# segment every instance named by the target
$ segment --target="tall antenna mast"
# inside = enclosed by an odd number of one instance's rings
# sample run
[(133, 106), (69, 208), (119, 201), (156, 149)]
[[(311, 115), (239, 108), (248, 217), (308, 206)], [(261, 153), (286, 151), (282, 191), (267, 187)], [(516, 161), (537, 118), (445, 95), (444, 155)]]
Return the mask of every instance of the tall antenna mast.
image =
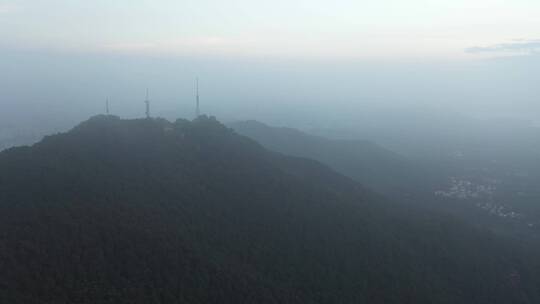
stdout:
[(146, 118), (149, 119), (150, 117), (150, 108), (149, 91), (147, 87), (146, 92), (146, 96), (145, 100), (146, 108)]
[(197, 119), (200, 115), (200, 107), (199, 102), (200, 104), (199, 87), (199, 79), (197, 76), (196, 81), (196, 117)]
[(106, 114), (108, 115), (110, 114), (109, 99), (108, 97), (106, 100)]

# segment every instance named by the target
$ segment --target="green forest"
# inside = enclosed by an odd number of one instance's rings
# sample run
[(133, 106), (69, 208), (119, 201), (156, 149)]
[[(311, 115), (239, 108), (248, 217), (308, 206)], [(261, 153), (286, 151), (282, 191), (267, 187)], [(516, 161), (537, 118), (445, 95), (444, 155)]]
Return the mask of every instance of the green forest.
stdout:
[(96, 116), (65, 133), (49, 136), (33, 146), (8, 149), (0, 153), (0, 303), (388, 303), (472, 303), (477, 304), (540, 303), (540, 254), (526, 244), (494, 234), (452, 216), (415, 205), (402, 204), (380, 195), (316, 161), (271, 152), (252, 140), (238, 134), (211, 117), (202, 116), (192, 121), (155, 119), (124, 120), (114, 116)]

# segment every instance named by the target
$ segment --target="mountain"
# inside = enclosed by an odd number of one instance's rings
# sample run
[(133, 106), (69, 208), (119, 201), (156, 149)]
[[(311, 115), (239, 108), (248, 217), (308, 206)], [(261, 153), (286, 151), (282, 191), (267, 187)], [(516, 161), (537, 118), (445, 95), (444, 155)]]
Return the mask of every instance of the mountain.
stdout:
[[(484, 168), (478, 160), (472, 161), (457, 160), (435, 162), (431, 159), (422, 160), (409, 158), (385, 149), (370, 141), (360, 140), (329, 139), (324, 137), (311, 135), (292, 128), (274, 127), (252, 120), (236, 122), (227, 125), (234, 130), (257, 141), (267, 148), (284, 154), (313, 159), (329, 166), (338, 172), (345, 175), (398, 201), (410, 205), (418, 205), (451, 215), (483, 229), (487, 229), (506, 237), (516, 238), (537, 245), (540, 238), (540, 227), (537, 188), (538, 178), (516, 179), (511, 172), (506, 171), (496, 175)], [(533, 164), (529, 162), (531, 169)]]
[(434, 193), (434, 174), (426, 169), (398, 154), (383, 148), (370, 141), (362, 140), (329, 139), (324, 137), (310, 135), (295, 129), (280, 127), (272, 127), (256, 121), (251, 120), (231, 123), (227, 125), (240, 134), (250, 137), (269, 149), (278, 152), (289, 155), (308, 158), (322, 162), (337, 171), (358, 181), (362, 184), (389, 195), (396, 195), (402, 197), (411, 196), (420, 192), (424, 195)]
[(194, 121), (178, 120), (173, 123), (160, 119), (123, 120), (110, 116), (97, 116), (66, 133), (49, 136), (31, 147), (12, 148), (0, 153), (0, 302), (5, 303), (537, 303), (540, 299), (540, 269), (537, 254), (520, 245), (471, 227), (457, 220), (420, 209), (395, 204), (315, 161), (270, 152), (252, 140), (237, 134), (212, 118), (202, 117)]

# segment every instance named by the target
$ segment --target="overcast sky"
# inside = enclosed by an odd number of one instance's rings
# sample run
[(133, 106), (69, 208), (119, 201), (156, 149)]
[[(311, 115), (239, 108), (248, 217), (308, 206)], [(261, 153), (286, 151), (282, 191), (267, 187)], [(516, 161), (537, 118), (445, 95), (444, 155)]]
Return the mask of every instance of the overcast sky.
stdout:
[(399, 58), (425, 56), (432, 57), (463, 58), (465, 49), (477, 47), (485, 48), (506, 43), (524, 43), (539, 39), (540, 19), (540, 0), (379, 0), (375, 1), (343, 0), (330, 1), (316, 0), (278, 0), (268, 1), (246, 0), (157, 0), (0, 0), (0, 32), (2, 47), (50, 49), (72, 51), (134, 52), (186, 54), (210, 54), (250, 56), (265, 55), (288, 56), (326, 56), (340, 58), (384, 57)]
[(51, 104), (73, 104), (78, 109), (97, 109), (96, 101), (111, 97), (121, 104), (137, 98), (149, 86), (157, 103), (161, 102), (163, 111), (176, 107), (179, 99), (191, 100), (193, 77), (201, 75), (207, 107), (217, 111), (229, 103), (266, 109), (269, 103), (286, 106), (291, 104), (316, 105), (378, 103), (389, 104), (410, 103), (450, 106), (477, 111), (497, 111), (540, 112), (538, 97), (540, 34), (540, 0), (380, 0), (366, 1), (278, 0), (268, 1), (246, 0), (0, 0), (0, 80), (6, 85), (0, 102), (13, 104), (12, 109), (25, 109), (29, 105), (46, 108)]

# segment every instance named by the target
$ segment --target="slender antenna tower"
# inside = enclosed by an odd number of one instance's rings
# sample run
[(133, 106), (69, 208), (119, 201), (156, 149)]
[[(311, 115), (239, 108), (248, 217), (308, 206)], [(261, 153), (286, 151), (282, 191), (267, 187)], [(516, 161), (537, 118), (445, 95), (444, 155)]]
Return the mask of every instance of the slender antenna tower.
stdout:
[(146, 118), (149, 119), (150, 117), (150, 108), (149, 91), (147, 87), (146, 92), (146, 96), (145, 100), (146, 108)]
[(110, 115), (109, 99), (108, 97), (106, 100), (106, 115)]
[(200, 107), (199, 102), (200, 104), (199, 87), (199, 80), (197, 76), (196, 81), (196, 117), (197, 119), (200, 115)]

